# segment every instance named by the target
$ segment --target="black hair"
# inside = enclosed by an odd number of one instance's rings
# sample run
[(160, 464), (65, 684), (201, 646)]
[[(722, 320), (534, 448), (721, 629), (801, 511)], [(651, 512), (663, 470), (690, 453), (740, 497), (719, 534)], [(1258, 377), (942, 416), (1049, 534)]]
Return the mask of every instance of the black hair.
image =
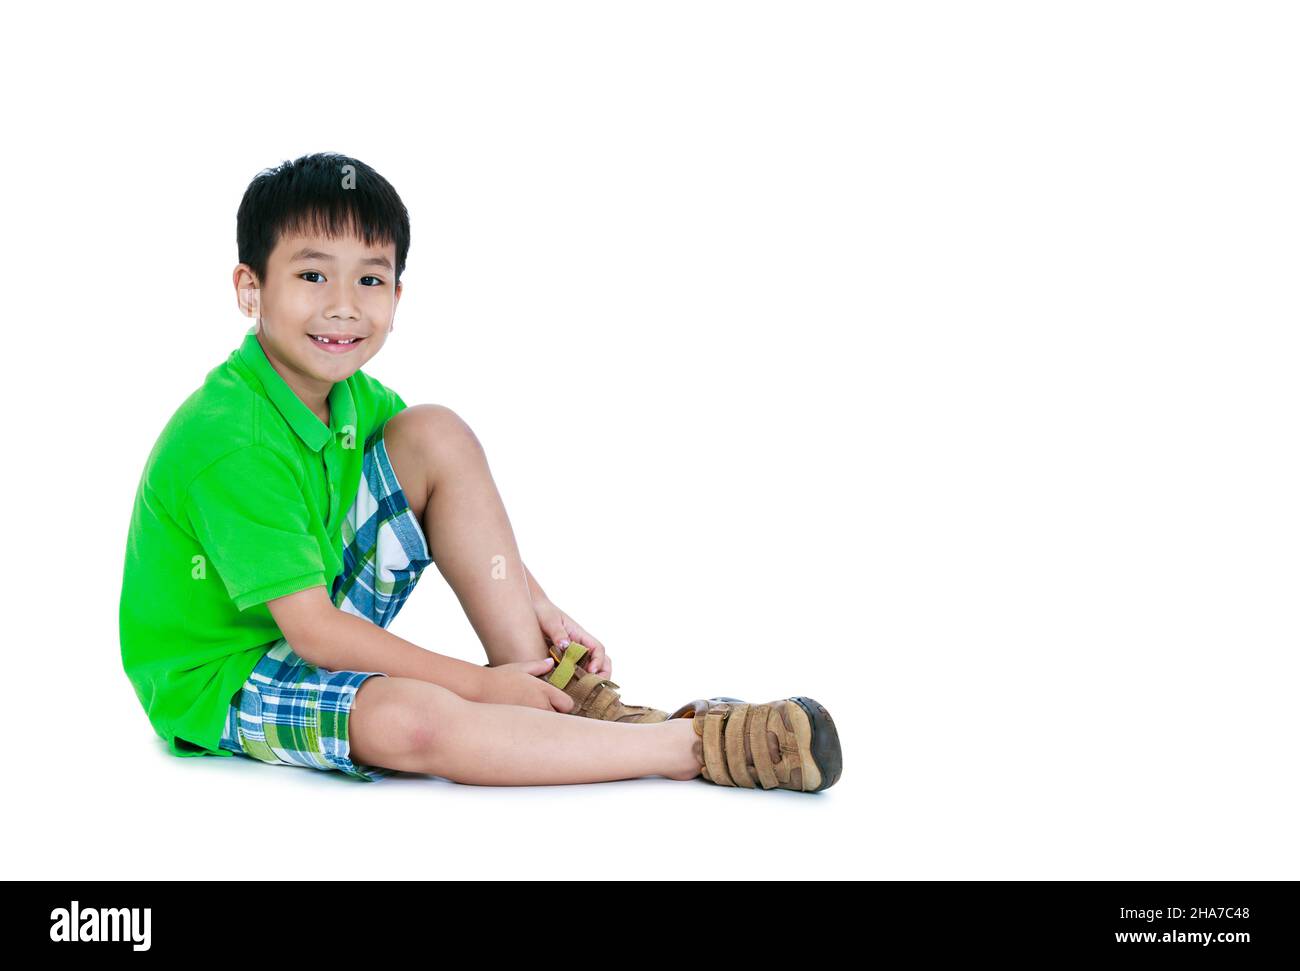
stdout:
[(260, 285), (265, 283), (268, 259), (278, 240), (288, 234), (315, 234), (333, 238), (348, 235), (360, 237), (367, 246), (396, 244), (395, 281), (400, 282), (409, 247), (410, 233), (408, 212), (392, 185), (366, 163), (338, 153), (315, 153), (261, 171), (248, 186), (237, 211), (237, 241), (239, 261), (251, 267)]

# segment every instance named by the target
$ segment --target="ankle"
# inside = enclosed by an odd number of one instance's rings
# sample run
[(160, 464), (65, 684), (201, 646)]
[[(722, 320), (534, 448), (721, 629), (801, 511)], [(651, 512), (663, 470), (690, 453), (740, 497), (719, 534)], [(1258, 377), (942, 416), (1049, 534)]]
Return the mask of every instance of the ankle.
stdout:
[(699, 777), (702, 767), (700, 759), (696, 752), (699, 742), (692, 719), (672, 719), (662, 725), (670, 737), (670, 769), (663, 773), (666, 777), (678, 781), (684, 781)]

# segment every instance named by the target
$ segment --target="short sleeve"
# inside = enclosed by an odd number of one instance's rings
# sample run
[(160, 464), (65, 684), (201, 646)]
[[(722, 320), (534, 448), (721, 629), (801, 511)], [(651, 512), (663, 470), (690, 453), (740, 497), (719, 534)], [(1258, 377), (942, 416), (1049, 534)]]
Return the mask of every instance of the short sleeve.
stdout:
[(407, 405), (396, 391), (388, 389), (392, 400), (391, 406), (384, 420), (394, 415), (407, 408)]
[(227, 455), (203, 471), (190, 485), (184, 510), (211, 566), (215, 567), (236, 607), (241, 611), (259, 603), (325, 583), (325, 569), (319, 543), (311, 528), (311, 515), (303, 489), (288, 462), (266, 446), (252, 445)]
[(376, 400), (378, 409), (373, 428), (380, 428), (395, 415), (404, 410), (407, 406), (398, 393), (390, 388), (383, 387), (381, 393), (377, 395)]

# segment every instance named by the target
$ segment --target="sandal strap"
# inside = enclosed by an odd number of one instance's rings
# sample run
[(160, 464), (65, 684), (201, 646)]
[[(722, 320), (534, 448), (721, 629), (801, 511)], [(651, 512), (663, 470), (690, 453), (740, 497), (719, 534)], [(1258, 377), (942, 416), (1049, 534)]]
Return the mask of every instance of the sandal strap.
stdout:
[(727, 719), (728, 710), (725, 705), (713, 705), (702, 716), (696, 715), (697, 722), (696, 731), (702, 735), (704, 760), (704, 767), (710, 780), (720, 785), (735, 786), (727, 766), (722, 740), (723, 736), (723, 729)]
[(781, 744), (784, 725), (772, 723), (781, 717), (772, 706), (746, 703), (714, 703), (705, 711), (694, 716), (697, 720), (696, 733), (701, 736), (704, 774), (709, 780), (718, 784), (738, 787), (772, 789), (782, 785), (776, 769), (791, 754), (798, 756), (797, 745), (792, 741)]
[(741, 787), (756, 788), (756, 782), (748, 767), (753, 759), (748, 755), (749, 737), (746, 732), (746, 723), (757, 721), (758, 711), (749, 703), (734, 705), (726, 726), (725, 739), (726, 756), (732, 779)]
[(555, 669), (546, 679), (553, 685), (565, 691), (575, 702), (575, 710), (603, 721), (610, 707), (620, 703), (620, 698), (615, 689), (622, 687), (611, 680), (577, 668), (578, 663), (588, 652), (587, 647), (572, 640), (562, 657), (554, 645), (548, 645), (548, 651), (557, 664)]
[[(595, 675), (588, 674), (581, 679), (580, 688), (587, 688), (582, 694), (582, 701), (578, 703), (580, 709), (588, 713), (592, 717), (603, 720), (608, 709), (613, 705), (619, 702), (619, 695), (610, 687), (618, 687), (613, 682)], [(577, 698), (577, 691), (572, 695)]]
[(578, 663), (588, 650), (585, 646), (575, 641), (570, 642), (563, 656), (559, 655), (558, 650), (553, 644), (548, 647), (549, 652), (556, 663), (555, 670), (546, 678), (553, 686), (563, 689), (568, 685), (573, 676)]
[[(750, 754), (752, 762), (763, 788), (770, 789), (780, 785), (768, 743), (769, 739), (769, 721), (774, 717), (779, 719), (779, 715), (768, 705), (758, 705), (750, 722), (750, 728), (748, 736)], [(775, 737), (780, 738), (781, 734), (778, 726)]]

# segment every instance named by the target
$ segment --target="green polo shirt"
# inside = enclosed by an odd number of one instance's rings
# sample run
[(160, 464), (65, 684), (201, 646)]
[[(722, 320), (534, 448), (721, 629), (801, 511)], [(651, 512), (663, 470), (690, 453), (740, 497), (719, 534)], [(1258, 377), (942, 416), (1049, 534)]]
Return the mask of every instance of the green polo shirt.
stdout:
[(224, 363), (211, 370), (165, 425), (147, 460), (137, 488), (128, 535), (119, 615), (122, 665), (155, 730), (175, 756), (231, 755), (218, 747), (231, 699), (273, 642), (281, 636), (265, 601), (323, 584), (329, 590), (342, 570), (342, 525), (359, 487), (365, 443), (371, 433), (406, 405), (396, 393), (359, 370), (329, 392), (330, 425), (322, 423), (274, 370), (258, 342), (254, 325)]

